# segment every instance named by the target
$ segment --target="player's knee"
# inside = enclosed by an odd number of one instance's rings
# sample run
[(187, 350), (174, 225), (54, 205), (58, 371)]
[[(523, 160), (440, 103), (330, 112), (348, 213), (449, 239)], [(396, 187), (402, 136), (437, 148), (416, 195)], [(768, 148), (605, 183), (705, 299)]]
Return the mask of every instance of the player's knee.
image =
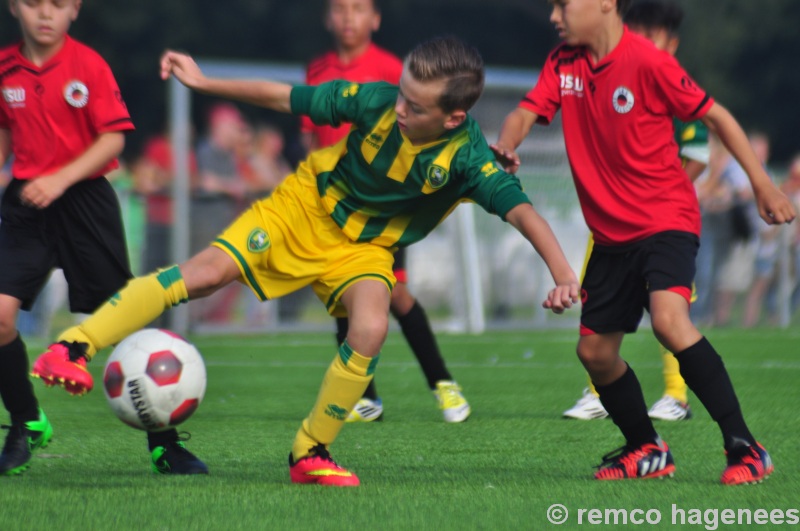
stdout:
[(0, 346), (5, 345), (9, 343), (14, 340), (17, 335), (16, 324), (13, 318), (4, 316), (0, 316)]
[(587, 371), (591, 374), (605, 372), (613, 367), (616, 357), (613, 353), (604, 350), (595, 345), (584, 342), (579, 342), (576, 351), (579, 359)]
[(379, 315), (371, 315), (365, 318), (355, 319), (350, 319), (347, 336), (348, 342), (354, 349), (365, 355), (371, 355), (378, 352), (386, 338), (388, 330), (388, 317), (383, 314)]

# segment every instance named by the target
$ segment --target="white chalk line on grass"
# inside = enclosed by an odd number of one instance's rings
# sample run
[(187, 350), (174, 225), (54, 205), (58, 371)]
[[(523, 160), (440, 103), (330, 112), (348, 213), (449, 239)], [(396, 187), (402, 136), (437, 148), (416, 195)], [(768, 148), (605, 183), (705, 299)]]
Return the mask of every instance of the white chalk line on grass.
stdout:
[[(467, 369), (574, 369), (579, 367), (578, 361), (568, 362), (496, 362), (492, 361), (478, 362), (457, 362), (448, 361), (448, 367)], [(283, 368), (320, 368), (329, 366), (329, 362), (319, 361), (286, 361), (266, 359), (262, 361), (253, 360), (245, 361), (230, 360), (224, 361), (207, 361), (206, 365), (212, 367), (260, 367)], [(800, 370), (800, 362), (761, 361), (757, 363), (734, 363), (726, 362), (726, 368), (740, 370), (750, 370), (754, 369), (767, 370)], [(419, 366), (416, 362), (399, 362), (380, 360), (379, 367), (408, 368), (415, 368)], [(661, 362), (636, 362), (634, 368), (651, 369), (657, 369), (662, 367)]]

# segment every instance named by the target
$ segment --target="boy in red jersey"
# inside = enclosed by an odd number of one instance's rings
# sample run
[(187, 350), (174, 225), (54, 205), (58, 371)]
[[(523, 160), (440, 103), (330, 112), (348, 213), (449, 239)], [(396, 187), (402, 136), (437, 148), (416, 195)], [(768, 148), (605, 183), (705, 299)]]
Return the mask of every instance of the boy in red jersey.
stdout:
[[(23, 41), (0, 50), (0, 166), (13, 154), (12, 178), (2, 198), (0, 233), (0, 254), (4, 259), (0, 274), (0, 394), (12, 420), (0, 460), (0, 474), (19, 474), (29, 466), (32, 450), (46, 446), (52, 435), (52, 427), (38, 405), (28, 374), (28, 360), (24, 344), (15, 327), (18, 311), (30, 308), (53, 268), (62, 268), (68, 281), (71, 312), (91, 313), (131, 278), (119, 204), (111, 186), (103, 175), (118, 167), (117, 157), (123, 150), (126, 132), (134, 127), (110, 68), (97, 52), (67, 36), (69, 28), (78, 15), (82, 0), (10, 0), (10, 13), (19, 20)], [(148, 434), (151, 451), (159, 453), (160, 461), (176, 472), (190, 462), (196, 470), (206, 466), (183, 449), (174, 432)], [(85, 369), (76, 369), (75, 379), (89, 376)], [(73, 390), (77, 380), (69, 378), (62, 384)]]
[(582, 284), (582, 316), (577, 353), (595, 385), (606, 410), (622, 432), (627, 443), (618, 451), (607, 455), (594, 478), (601, 480), (671, 476), (675, 468), (670, 451), (654, 430), (637, 377), (619, 354), (624, 334), (636, 331), (645, 309), (649, 310), (655, 335), (678, 359), (682, 376), (721, 428), (728, 464), (720, 479), (725, 485), (760, 481), (774, 470), (770, 457), (749, 431), (722, 359), (689, 320), (689, 302), (699, 240), (700, 212), (693, 186), (681, 165), (673, 135), (672, 116), (686, 122), (699, 119), (715, 131), (746, 170), (755, 191), (761, 216), (768, 224), (790, 223), (796, 215), (790, 202), (770, 181), (749, 145), (746, 136), (731, 114), (698, 87), (672, 56), (656, 49), (650, 41), (627, 30), (622, 18), (631, 0), (554, 0), (551, 19), (564, 42), (549, 55), (536, 85), (507, 117), (493, 151), (506, 168), (516, 170), (520, 162), (515, 150), (536, 122), (548, 124), (560, 108), (567, 151), (583, 214), (596, 242)]
[[(338, 79), (363, 83), (381, 81), (398, 84), (402, 70), (402, 61), (393, 54), (372, 43), (372, 34), (379, 29), (381, 18), (377, 0), (327, 0), (326, 27), (334, 38), (336, 48), (309, 62), (305, 84), (314, 85)], [(433, 393), (446, 422), (457, 423), (468, 419), (471, 410), (458, 385), (453, 379), (442, 357), (425, 310), (408, 289), (404, 247), (395, 252), (393, 270), (397, 283), (393, 289), (390, 309), (423, 371), (429, 388)], [(350, 130), (350, 124), (344, 123), (337, 126), (313, 123), (309, 117), (305, 116), (300, 118), (304, 145), (310, 149), (331, 146), (345, 138)], [(377, 392), (373, 379), (349, 416), (348, 422), (368, 422), (383, 419), (383, 404)], [(337, 331), (337, 343), (341, 344), (347, 336), (348, 320), (345, 316), (336, 319)]]

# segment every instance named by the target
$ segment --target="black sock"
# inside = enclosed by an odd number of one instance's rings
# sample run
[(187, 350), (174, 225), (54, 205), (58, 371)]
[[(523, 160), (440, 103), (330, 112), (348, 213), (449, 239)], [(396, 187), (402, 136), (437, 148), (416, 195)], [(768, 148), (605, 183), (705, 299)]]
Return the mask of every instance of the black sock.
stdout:
[(345, 340), (347, 336), (348, 328), (348, 318), (344, 317), (336, 317), (336, 336), (337, 346), (340, 346)]
[(170, 443), (177, 441), (179, 438), (177, 430), (175, 428), (164, 431), (155, 432), (147, 431), (148, 447), (151, 452), (158, 446), (165, 446)]
[(38, 402), (35, 396), (32, 383), (29, 377), (29, 364), (25, 344), (18, 334), (15, 339), (6, 345), (0, 347), (0, 395), (6, 408), (10, 414), (12, 424), (18, 425), (39, 418), (38, 407)]
[(618, 426), (626, 440), (626, 444), (632, 447), (637, 447), (650, 442), (654, 442), (659, 438), (650, 419), (640, 384), (633, 370), (628, 366), (626, 372), (614, 382), (605, 386), (595, 385), (601, 401), (614, 423)]
[(406, 315), (396, 317), (402, 332), (413, 352), (425, 376), (430, 389), (435, 389), (436, 382), (443, 380), (453, 380), (445, 365), (426, 314), (419, 302), (415, 301), (414, 305)]
[[(347, 317), (336, 317), (336, 335), (337, 345), (341, 345), (345, 340), (347, 336), (349, 321)], [(370, 382), (362, 397), (367, 398), (374, 401), (379, 399), (378, 398), (377, 392), (373, 378)]]
[(737, 439), (743, 439), (752, 445), (756, 442), (745, 423), (736, 394), (729, 376), (721, 358), (704, 336), (700, 341), (681, 352), (674, 355), (679, 362), (680, 372), (689, 387), (695, 394), (708, 411), (712, 418), (719, 424), (723, 436), (725, 448), (729, 450)]

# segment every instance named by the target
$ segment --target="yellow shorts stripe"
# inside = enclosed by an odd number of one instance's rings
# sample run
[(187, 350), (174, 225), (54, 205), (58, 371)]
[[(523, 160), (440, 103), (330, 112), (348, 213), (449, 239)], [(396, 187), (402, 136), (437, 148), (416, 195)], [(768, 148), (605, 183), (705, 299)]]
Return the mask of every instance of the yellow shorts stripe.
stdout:
[(265, 301), (268, 298), (261, 289), (255, 277), (244, 256), (230, 243), (218, 237), (213, 243), (218, 246), (222, 246), (229, 251), (229, 252), (239, 264), (244, 273), (245, 276), (254, 293), (261, 301)]

